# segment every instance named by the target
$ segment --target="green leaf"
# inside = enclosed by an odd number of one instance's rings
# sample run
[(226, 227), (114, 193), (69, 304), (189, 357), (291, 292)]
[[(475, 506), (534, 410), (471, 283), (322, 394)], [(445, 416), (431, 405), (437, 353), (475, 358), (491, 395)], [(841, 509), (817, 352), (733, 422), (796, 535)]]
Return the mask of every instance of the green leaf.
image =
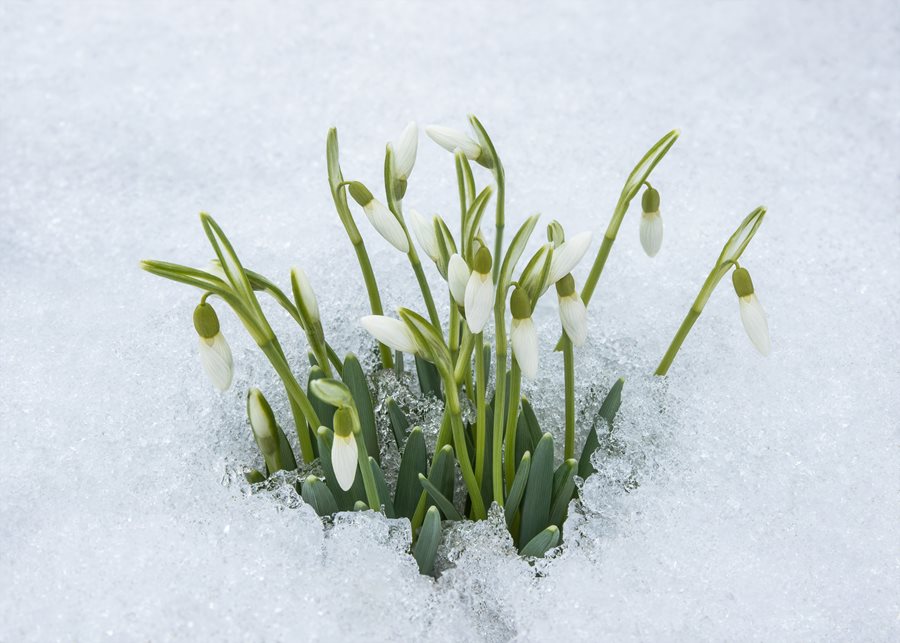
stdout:
[(339, 185), (344, 181), (340, 165), (337, 132), (335, 128), (331, 128), (328, 133), (327, 138), (326, 150), (328, 179), (332, 195), (338, 215), (341, 220), (350, 239), (353, 244), (361, 243), (362, 240), (347, 202), (346, 191)]
[(628, 203), (635, 196), (652, 171), (674, 144), (680, 134), (680, 130), (672, 130), (655, 143), (633, 169), (625, 183), (620, 201), (624, 200)]
[[(624, 380), (620, 377), (610, 390), (603, 402), (597, 416), (604, 419), (607, 425), (607, 429), (611, 430), (614, 418), (621, 404), (621, 396)], [(584, 479), (596, 472), (590, 459), (600, 444), (595, 425), (589, 432), (579, 461), (578, 470), (578, 476)]]
[[(310, 401), (320, 421), (321, 425), (333, 430), (333, 416), (336, 408), (321, 400), (315, 393), (311, 385), (313, 381), (327, 378), (324, 372), (318, 365), (313, 365), (309, 373), (307, 390)], [(316, 431), (319, 427), (315, 427)]]
[(531, 452), (526, 452), (522, 457), (507, 498), (504, 509), (506, 522), (509, 528), (512, 527), (514, 518), (525, 491), (531, 465)]
[(540, 216), (538, 213), (529, 217), (520, 227), (513, 238), (503, 260), (498, 286), (506, 287), (510, 282), (515, 267), (525, 248), (537, 222)]
[(549, 524), (549, 515), (551, 502), (553, 475), (553, 437), (547, 432), (541, 439), (535, 450), (522, 504), (522, 518), (520, 536), (520, 542), (528, 543), (531, 539)]
[(256, 469), (251, 469), (245, 473), (245, 478), (248, 483), (252, 485), (261, 483), (265, 481), (267, 477), (263, 473)]
[(349, 390), (355, 403), (368, 455), (380, 462), (380, 453), (372, 399), (363, 370), (356, 356), (350, 353), (345, 358), (341, 377)]
[(537, 445), (541, 438), (542, 434), (538, 420), (532, 406), (526, 397), (522, 397), (521, 404), (521, 414), (525, 419), (527, 430), (534, 445)]
[[(489, 185), (483, 189), (472, 203), (468, 210), (463, 233), (464, 245), (468, 253), (472, 253), (474, 239), (493, 191), (492, 187)], [(471, 256), (464, 259), (471, 260)]]
[(406, 438), (408, 428), (410, 424), (407, 417), (393, 399), (389, 397), (386, 402), (391, 429), (393, 433), (398, 450), (402, 451), (404, 442)]
[(422, 487), (429, 495), (446, 519), (460, 521), (464, 519), (455, 507), (452, 502), (445, 497), (423, 474), (419, 474), (418, 478)]
[(412, 518), (418, 501), (421, 495), (421, 488), (418, 482), (418, 475), (426, 473), (427, 469), (427, 460), (426, 447), (423, 432), (420, 427), (414, 427), (407, 438), (402, 454), (394, 501), (396, 515), (400, 517)]
[(357, 500), (353, 506), (353, 511), (358, 512), (368, 511), (370, 508), (365, 502), (361, 500)]
[(560, 537), (559, 528), (555, 525), (550, 525), (532, 538), (522, 549), (520, 553), (523, 557), (543, 557), (546, 552), (557, 545)]
[(560, 479), (556, 481), (556, 476), (554, 476), (554, 492), (550, 512), (549, 522), (554, 525), (561, 527), (565, 519), (569, 503), (573, 496), (575, 488), (575, 481), (574, 477), (578, 464), (574, 458), (566, 461), (559, 467)]
[(426, 359), (434, 363), (440, 373), (442, 371), (452, 374), (453, 366), (448, 348), (439, 329), (435, 328), (429, 321), (417, 313), (409, 309), (400, 307), (397, 312), (412, 334), (418, 345), (424, 350)]
[(333, 495), (326, 485), (318, 477), (310, 475), (306, 479), (301, 486), (301, 495), (304, 501), (312, 507), (319, 516), (330, 516), (338, 511), (338, 507)]
[(420, 573), (424, 575), (429, 575), (433, 573), (435, 556), (441, 539), (441, 523), (439, 513), (436, 507), (430, 507), (426, 513), (424, 521), (418, 535), (418, 539), (413, 549), (413, 554), (418, 564)]
[(454, 465), (455, 461), (453, 449), (451, 445), (448, 444), (443, 446), (435, 456), (432, 463), (431, 469), (428, 474), (428, 480), (443, 494), (452, 498), (453, 494), (454, 478), (455, 469)]
[(441, 378), (436, 366), (418, 355), (415, 355), (415, 360), (417, 375), (422, 393), (428, 395), (432, 395), (442, 400), (441, 383)]
[(335, 407), (350, 408), (354, 408), (354, 397), (349, 387), (342, 381), (331, 378), (321, 378), (309, 382), (310, 391), (318, 398), (322, 401)]
[(369, 455), (369, 461), (378, 491), (378, 494), (384, 508), (384, 513), (387, 518), (396, 518), (395, 509), (382, 471), (377, 462)]
[(280, 461), (284, 469), (288, 471), (292, 471), (297, 469), (296, 458), (283, 430), (278, 426), (279, 445)]

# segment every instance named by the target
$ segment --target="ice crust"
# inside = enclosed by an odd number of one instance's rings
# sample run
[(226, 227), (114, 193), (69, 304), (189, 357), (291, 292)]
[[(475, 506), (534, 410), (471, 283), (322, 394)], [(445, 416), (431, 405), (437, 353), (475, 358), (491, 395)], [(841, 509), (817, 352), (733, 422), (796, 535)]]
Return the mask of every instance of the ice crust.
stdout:
[[(336, 4), (11, 2), (0, 6), (0, 558), (0, 640), (517, 640), (898, 640), (900, 603), (900, 486), (897, 268), (900, 128), (900, 12), (894, 3), (570, 3)], [(675, 126), (683, 136), (654, 174), (666, 228), (661, 253), (651, 262), (640, 249), (636, 211), (628, 214), (589, 311), (590, 338), (577, 358), (582, 442), (591, 413), (618, 376), (627, 378), (612, 444), (594, 456), (601, 473), (589, 479), (566, 527), (565, 545), (534, 566), (514, 556), (499, 517), (450, 530), (439, 554), (440, 579), (421, 577), (409, 550), (409, 525), (370, 514), (342, 514), (327, 528), (287, 485), (250, 495), (239, 471), (261, 464), (243, 414), (246, 389), (259, 385), (289, 428), (288, 404), (270, 368), (233, 316), (217, 307), (237, 365), (231, 390), (217, 394), (201, 374), (190, 316), (198, 294), (138, 271), (139, 258), (157, 258), (202, 265), (211, 257), (196, 216), (202, 209), (217, 217), (247, 264), (287, 288), (289, 266), (302, 265), (318, 294), (328, 338), (372, 364), (372, 347), (354, 323), (367, 309), (355, 259), (332, 207), (325, 180), (324, 133), (338, 125), (345, 176), (379, 187), (384, 147), (412, 119), (462, 128), (467, 111), (479, 114), (503, 157), (508, 178), (507, 233), (533, 211), (596, 235), (588, 260), (575, 273), (580, 287), (626, 174), (651, 143)], [(774, 353), (762, 360), (744, 334), (728, 281), (715, 293), (664, 382), (650, 376), (731, 229), (760, 202), (771, 212), (744, 257), (769, 318)], [(562, 435), (562, 359), (550, 349), (559, 329), (552, 295), (538, 309), (542, 372), (524, 387), (547, 430)], [(457, 216), (452, 159), (423, 136), (405, 203), (423, 212)], [(360, 219), (388, 311), (402, 304), (422, 309), (408, 265)], [(306, 375), (305, 346), (291, 323), (267, 300), (263, 303), (299, 374)]]

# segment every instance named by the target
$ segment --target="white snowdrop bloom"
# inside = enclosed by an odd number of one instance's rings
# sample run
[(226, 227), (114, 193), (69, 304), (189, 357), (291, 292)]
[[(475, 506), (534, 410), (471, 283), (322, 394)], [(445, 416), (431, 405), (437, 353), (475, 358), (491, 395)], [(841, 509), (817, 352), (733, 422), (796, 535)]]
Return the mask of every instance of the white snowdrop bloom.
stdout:
[(408, 179), (411, 173), (415, 163), (417, 155), (418, 127), (414, 121), (406, 126), (396, 141), (392, 143), (393, 153), (393, 167), (396, 178), (404, 181)]
[(448, 264), (448, 283), (451, 294), (456, 303), (460, 306), (465, 306), (465, 297), (467, 285), (471, 274), (470, 270), (464, 259), (458, 254), (453, 254), (450, 258)]
[(447, 127), (435, 125), (430, 125), (426, 127), (426, 132), (431, 139), (439, 145), (452, 153), (457, 149), (461, 150), (465, 156), (471, 160), (476, 160), (482, 155), (482, 149), (480, 145), (469, 137), (464, 132)]
[(437, 262), (440, 260), (440, 256), (439, 245), (435, 229), (434, 218), (428, 220), (415, 209), (409, 208), (409, 214), (410, 220), (414, 235), (422, 249), (432, 261)]
[(762, 355), (767, 356), (770, 352), (770, 337), (765, 312), (755, 293), (749, 273), (746, 269), (738, 267), (732, 274), (734, 287), (739, 299), (739, 307), (742, 323), (753, 344)]
[(658, 191), (648, 186), (642, 197), (642, 207), (643, 211), (640, 224), (639, 235), (642, 246), (646, 254), (650, 257), (654, 257), (660, 250), (663, 238), (663, 223), (659, 211), (660, 200)]
[(209, 379), (218, 390), (223, 391), (229, 389), (233, 376), (233, 358), (229, 345), (220, 331), (217, 315), (211, 305), (204, 303), (200, 303), (195, 310), (193, 317), (194, 325), (199, 337), (199, 353), (201, 364)]
[(409, 253), (409, 245), (407, 236), (401, 224), (389, 209), (374, 197), (371, 193), (361, 182), (350, 182), (349, 191), (351, 195), (361, 207), (372, 225), (381, 236), (398, 250), (404, 253)]
[(292, 269), (292, 273), (298, 285), (300, 296), (302, 303), (311, 319), (316, 322), (320, 321), (320, 315), (316, 296), (313, 290), (305, 271), (296, 267)]
[(481, 333), (490, 318), (494, 303), (494, 286), (491, 275), (492, 259), (490, 253), (486, 247), (481, 247), (475, 255), (474, 267), (466, 285), (464, 300), (464, 305), (466, 320), (470, 331), (474, 334)]
[(392, 349), (406, 353), (413, 354), (420, 353), (414, 337), (404, 322), (389, 317), (377, 315), (369, 315), (361, 318), (360, 323), (363, 328), (379, 341)]
[(575, 346), (582, 346), (586, 340), (587, 334), (587, 326), (586, 322), (587, 312), (583, 301), (576, 291), (574, 279), (570, 273), (558, 281), (556, 287), (558, 298), (560, 319), (564, 331)]
[(510, 336), (513, 354), (523, 374), (530, 379), (534, 379), (537, 373), (538, 363), (538, 341), (535, 327), (531, 316), (532, 310), (530, 299), (523, 289), (516, 288), (511, 298), (511, 304), (512, 320)]
[(344, 491), (348, 491), (352, 486), (356, 476), (358, 460), (358, 451), (353, 434), (353, 416), (348, 408), (340, 408), (335, 411), (333, 418), (334, 434), (331, 455), (332, 467), (338, 484)]
[(591, 243), (592, 237), (592, 232), (586, 231), (575, 235), (555, 249), (551, 261), (551, 265), (548, 278), (550, 283), (555, 283), (560, 279), (571, 272), (584, 256)]

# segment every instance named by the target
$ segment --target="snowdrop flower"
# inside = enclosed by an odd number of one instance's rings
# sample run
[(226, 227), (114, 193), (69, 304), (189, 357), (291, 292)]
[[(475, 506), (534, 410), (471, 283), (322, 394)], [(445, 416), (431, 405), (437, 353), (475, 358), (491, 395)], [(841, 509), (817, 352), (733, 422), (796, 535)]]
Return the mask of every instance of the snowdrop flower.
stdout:
[(433, 261), (437, 263), (440, 259), (440, 251), (434, 223), (434, 216), (430, 221), (420, 214), (417, 210), (410, 208), (409, 213), (412, 228), (415, 236), (419, 244), (428, 257)]
[(316, 323), (320, 323), (320, 314), (316, 296), (312, 288), (305, 271), (296, 267), (292, 269), (292, 276), (297, 283), (300, 297), (300, 302), (311, 322)]
[(251, 388), (248, 393), (247, 402), (247, 411), (254, 437), (271, 473), (278, 469), (280, 444), (277, 425), (271, 408), (259, 389)]
[(740, 316), (746, 332), (754, 345), (762, 355), (767, 356), (770, 352), (770, 339), (765, 312), (756, 296), (749, 272), (745, 268), (737, 267), (732, 274), (733, 284), (739, 299)]
[(196, 308), (193, 315), (193, 322), (199, 337), (199, 351), (202, 367), (215, 387), (221, 391), (227, 390), (230, 386), (233, 376), (233, 358), (229, 345), (220, 331), (219, 321), (215, 312), (211, 305), (201, 302)]
[(470, 270), (464, 259), (458, 254), (453, 254), (450, 258), (448, 264), (448, 283), (451, 294), (456, 303), (461, 307), (465, 307), (465, 298), (467, 285), (471, 274)]
[(409, 245), (406, 233), (397, 219), (386, 206), (373, 197), (371, 193), (362, 183), (354, 181), (349, 183), (349, 192), (356, 202), (361, 206), (372, 225), (381, 236), (398, 250), (404, 253), (409, 253)]
[(426, 127), (426, 132), (433, 141), (445, 149), (452, 153), (459, 148), (468, 159), (477, 161), (480, 157), (482, 153), (482, 149), (480, 145), (469, 137), (464, 132), (447, 127), (435, 125), (430, 125)]
[(368, 315), (360, 319), (361, 326), (381, 343), (397, 351), (412, 354), (420, 353), (416, 340), (404, 322), (389, 317), (377, 315)]
[(555, 249), (551, 261), (551, 265), (548, 279), (550, 283), (555, 283), (571, 272), (584, 256), (592, 240), (592, 232), (586, 231), (574, 236)]
[(586, 308), (583, 301), (576, 291), (574, 279), (570, 273), (556, 283), (556, 287), (558, 298), (560, 319), (564, 330), (566, 334), (575, 346), (582, 346), (585, 342), (587, 333), (586, 318)]
[(392, 143), (393, 153), (393, 168), (395, 176), (398, 180), (407, 181), (415, 164), (417, 153), (418, 130), (415, 122), (410, 122), (399, 136), (397, 140)]
[(510, 336), (513, 354), (522, 372), (527, 378), (532, 379), (536, 376), (538, 364), (538, 344), (536, 332), (532, 317), (532, 308), (530, 299), (525, 290), (517, 287), (513, 292), (510, 304), (512, 316), (512, 322)]
[(486, 247), (482, 246), (475, 255), (474, 262), (474, 268), (467, 282), (464, 298), (464, 306), (467, 323), (471, 333), (476, 334), (481, 333), (490, 317), (494, 302), (494, 286), (491, 275), (492, 261), (490, 252)]
[(645, 252), (649, 257), (653, 257), (659, 252), (663, 237), (663, 223), (659, 211), (660, 200), (658, 191), (649, 186), (642, 196), (642, 206), (643, 212), (640, 224), (640, 240)]
[(358, 457), (358, 453), (353, 434), (353, 420), (352, 411), (346, 408), (340, 408), (335, 411), (333, 418), (334, 434), (331, 455), (332, 467), (337, 481), (342, 490), (347, 491), (351, 489), (356, 476)]

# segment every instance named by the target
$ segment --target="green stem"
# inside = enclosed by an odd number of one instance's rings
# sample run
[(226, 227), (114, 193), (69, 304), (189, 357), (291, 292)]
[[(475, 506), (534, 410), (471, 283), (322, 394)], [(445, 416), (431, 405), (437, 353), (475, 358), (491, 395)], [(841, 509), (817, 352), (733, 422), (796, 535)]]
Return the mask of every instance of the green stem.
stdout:
[(662, 377), (666, 374), (676, 355), (692, 327), (701, 314), (701, 310), (697, 310), (693, 306), (688, 312), (654, 374)]
[[(516, 459), (515, 454), (515, 449), (521, 381), (521, 372), (517, 361), (514, 356), (512, 362), (510, 376), (509, 405), (504, 439), (505, 443), (505, 464), (507, 489), (511, 488), (515, 474)], [(494, 412), (503, 416), (503, 406)]]
[(358, 452), (358, 465), (362, 476), (368, 504), (371, 509), (375, 511), (381, 511), (381, 503), (365, 443), (364, 437), (361, 431), (355, 430), (354, 436)]
[[(304, 462), (311, 463), (315, 457), (309, 430), (306, 424), (317, 429), (320, 423), (319, 419), (312, 405), (291, 371), (283, 352), (276, 340), (272, 340), (260, 346), (281, 379), (292, 404), (292, 409), (295, 413), (295, 426)], [(298, 409), (305, 421), (304, 423), (296, 413)]]
[[(364, 244), (360, 238), (358, 243), (354, 242), (354, 247), (363, 276), (370, 303), (370, 308), (373, 315), (383, 315), (383, 309), (374, 273)], [(392, 352), (390, 348), (383, 344), (379, 343), (379, 350), (383, 367), (389, 370), (393, 364)]]
[(472, 512), (474, 519), (479, 520), (487, 518), (479, 484), (475, 476), (471, 461), (469, 458), (460, 411), (457, 388), (449, 377), (445, 382), (448, 409), (450, 414), (451, 427), (456, 455), (467, 491), (471, 500)]
[(486, 378), (483, 345), (483, 333), (478, 333), (475, 337), (476, 364), (475, 368), (476, 372), (476, 457), (475, 473), (480, 489), (483, 481), (486, 439)]
[(564, 331), (562, 339), (564, 362), (565, 402), (565, 433), (564, 460), (574, 458), (575, 442), (575, 402), (574, 379), (574, 353), (572, 341)]
[(602, 243), (583, 288), (582, 287), (581, 297), (587, 307), (589, 302), (595, 289), (603, 270), (615, 240), (615, 232), (612, 237), (604, 236)]
[(492, 482), (494, 499), (502, 508), (504, 501), (502, 462), (503, 430), (503, 412), (506, 396), (505, 381), (507, 353), (507, 345), (505, 329), (505, 311), (501, 308), (497, 314), (496, 337), (496, 346), (495, 389), (492, 446)]
[(505, 174), (501, 165), (494, 173), (497, 186), (497, 195), (495, 217), (495, 235), (493, 271), (493, 276), (494, 283), (498, 283), (498, 278), (503, 247), (503, 237), (505, 222)]
[(421, 263), (415, 250), (412, 245), (412, 240), (409, 239), (410, 247), (409, 259), (415, 274), (429, 315), (429, 319), (434, 327), (440, 332), (441, 326), (440, 320), (427, 279), (422, 268)]
[(475, 344), (475, 336), (469, 331), (467, 327), (464, 327), (462, 333), (462, 344), (455, 358), (454, 378), (458, 385), (462, 385), (467, 375), (471, 370), (470, 366), (472, 350)]

